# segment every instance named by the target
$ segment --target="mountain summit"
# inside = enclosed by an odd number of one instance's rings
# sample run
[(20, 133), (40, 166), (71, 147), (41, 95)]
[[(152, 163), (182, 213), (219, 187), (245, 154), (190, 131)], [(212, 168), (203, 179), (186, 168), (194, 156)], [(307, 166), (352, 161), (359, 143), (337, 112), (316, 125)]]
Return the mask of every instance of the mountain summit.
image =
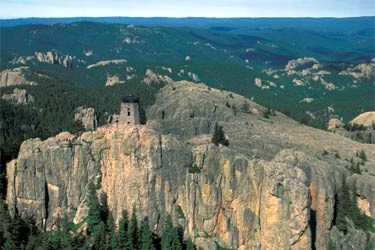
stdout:
[[(83, 222), (87, 214), (87, 196), (89, 183), (95, 184), (97, 194), (102, 203), (106, 203), (116, 221), (120, 218), (123, 209), (130, 211), (135, 207), (138, 218), (148, 217), (153, 233), (161, 234), (161, 224), (167, 214), (171, 214), (174, 225), (182, 227), (184, 237), (191, 237), (197, 247), (205, 249), (216, 249), (218, 245), (236, 249), (271, 249), (277, 247), (281, 249), (327, 249), (333, 246), (344, 249), (364, 249), (375, 242), (375, 235), (371, 230), (360, 225), (358, 218), (375, 218), (375, 145), (362, 144), (336, 134), (315, 129), (301, 124), (278, 112), (268, 109), (237, 94), (212, 88), (205, 85), (181, 81), (168, 84), (157, 93), (155, 104), (147, 109), (147, 125), (109, 124), (78, 136), (65, 132), (43, 141), (37, 138), (27, 140), (22, 143), (18, 158), (7, 164), (8, 181), (7, 202), (12, 214), (18, 213), (24, 219), (33, 218), (39, 228), (53, 229), (59, 216), (65, 214), (77, 224)], [(210, 142), (216, 122), (222, 127), (230, 146), (216, 145)]]

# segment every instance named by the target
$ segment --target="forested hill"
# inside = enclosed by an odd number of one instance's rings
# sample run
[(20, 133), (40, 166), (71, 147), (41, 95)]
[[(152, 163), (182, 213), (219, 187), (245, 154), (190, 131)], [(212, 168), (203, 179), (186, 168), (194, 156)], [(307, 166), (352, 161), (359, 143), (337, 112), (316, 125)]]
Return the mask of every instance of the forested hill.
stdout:
[[(1, 20), (0, 55), (0, 217), (0, 249), (34, 249), (39, 243), (50, 249), (61, 249), (65, 246), (109, 248), (110, 241), (120, 245), (144, 239), (157, 247), (167, 242), (188, 248), (190, 241), (180, 242), (177, 229), (166, 219), (169, 213), (184, 226), (194, 243), (211, 242), (215, 248), (222, 244), (231, 248), (273, 247), (282, 241), (282, 248), (294, 247), (307, 249), (315, 244), (317, 249), (327, 249), (334, 242), (341, 246), (353, 245), (350, 237), (359, 248), (372, 248), (374, 240), (373, 218), (375, 214), (373, 184), (374, 146), (345, 138), (340, 134), (355, 133), (355, 137), (372, 136), (375, 125), (362, 126), (348, 123), (359, 114), (374, 109), (374, 23), (372, 17), (341, 19), (237, 19), (101, 18)], [(75, 117), (77, 110), (94, 110), (92, 120), (103, 126), (119, 113), (121, 98), (126, 95), (140, 96), (141, 108), (150, 122), (145, 126), (126, 127), (110, 126), (88, 129)], [(134, 197), (144, 197), (136, 211), (142, 225), (137, 227), (135, 214), (130, 222), (121, 209), (132, 210)], [(76, 214), (87, 222), (88, 238), (76, 233), (80, 225), (71, 224)], [(157, 227), (159, 237), (154, 237), (144, 223), (147, 219)], [(127, 230), (114, 231), (114, 219), (121, 221), (120, 226), (129, 226)], [(58, 230), (44, 233), (31, 226), (42, 228), (56, 226)], [(330, 125), (335, 134), (309, 127), (326, 129), (330, 119), (336, 123)], [(60, 217), (62, 208), (70, 212), (68, 220)], [(107, 211), (117, 205), (114, 218)], [(7, 204), (2, 200), (9, 189)], [(108, 204), (97, 199), (96, 191)], [(145, 208), (151, 214), (143, 213), (138, 208)], [(209, 216), (201, 211), (212, 211)], [(7, 208), (14, 218), (9, 217)]]
[[(1, 99), (0, 115), (2, 119), (0, 142), (3, 155), (14, 158), (21, 142), (30, 137), (46, 138), (59, 132), (73, 129), (72, 119), (73, 111), (80, 106), (94, 107), (98, 114), (100, 124), (104, 124), (109, 116), (118, 111), (120, 96), (126, 94), (138, 94), (145, 108), (152, 103), (157, 89), (170, 81), (185, 80), (205, 83), (210, 86), (239, 93), (271, 109), (279, 110), (308, 125), (325, 129), (329, 118), (335, 116), (347, 122), (359, 114), (374, 109), (373, 101), (374, 85), (373, 70), (375, 61), (371, 61), (374, 54), (374, 31), (371, 17), (341, 19), (213, 19), (197, 18), (175, 19), (166, 18), (38, 19), (1, 20), (1, 81), (0, 87)], [(24, 90), (34, 98), (34, 102), (26, 105), (15, 105), (3, 95), (12, 96), (16, 88)], [(95, 22), (74, 22), (74, 21), (90, 20)], [(39, 24), (46, 22), (55, 24)]]
[(131, 24), (145, 26), (184, 27), (198, 28), (223, 27), (227, 27), (231, 29), (226, 31), (237, 32), (242, 29), (271, 28), (296, 28), (319, 31), (335, 31), (355, 32), (373, 27), (374, 16), (366, 16), (364, 17), (338, 18), (201, 18), (197, 17), (179, 18), (157, 17), (146, 18), (142, 17), (84, 17), (62, 18), (32, 18), (0, 19), (0, 23), (3, 27), (7, 27), (21, 25), (40, 24), (72, 23), (85, 21), (105, 23)]

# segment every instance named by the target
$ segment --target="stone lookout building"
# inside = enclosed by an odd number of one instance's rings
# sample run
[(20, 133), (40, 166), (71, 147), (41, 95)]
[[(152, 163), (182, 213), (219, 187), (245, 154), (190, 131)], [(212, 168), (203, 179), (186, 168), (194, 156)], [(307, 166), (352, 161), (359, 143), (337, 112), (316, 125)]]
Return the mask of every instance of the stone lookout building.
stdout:
[(126, 96), (122, 98), (121, 108), (120, 112), (119, 121), (120, 124), (135, 125), (140, 124), (139, 99), (139, 97), (133, 96)]

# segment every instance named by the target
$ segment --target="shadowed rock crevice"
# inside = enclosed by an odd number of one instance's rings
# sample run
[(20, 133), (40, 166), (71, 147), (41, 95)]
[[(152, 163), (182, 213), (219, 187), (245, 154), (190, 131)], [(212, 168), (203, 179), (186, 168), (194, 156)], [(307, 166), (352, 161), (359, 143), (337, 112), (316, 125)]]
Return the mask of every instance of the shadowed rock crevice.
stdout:
[[(44, 201), (45, 218), (46, 220), (49, 216), (49, 204), (50, 198), (49, 196), (48, 185), (46, 181), (44, 186), (45, 188), (45, 192), (44, 190), (45, 194)], [(44, 222), (44, 227), (46, 226)]]
[(310, 209), (310, 215), (309, 224), (311, 231), (311, 248), (312, 250), (316, 250), (315, 244), (317, 232), (317, 220), (316, 211), (312, 209)]

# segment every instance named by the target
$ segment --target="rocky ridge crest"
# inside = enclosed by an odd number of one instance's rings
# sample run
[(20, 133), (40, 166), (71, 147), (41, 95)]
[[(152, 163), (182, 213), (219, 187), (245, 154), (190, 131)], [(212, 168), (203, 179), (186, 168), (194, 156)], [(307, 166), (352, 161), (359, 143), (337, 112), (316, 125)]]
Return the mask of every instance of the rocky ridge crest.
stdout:
[[(139, 218), (147, 216), (155, 233), (159, 234), (165, 213), (172, 214), (174, 222), (184, 228), (184, 234), (193, 238), (195, 243), (205, 249), (216, 249), (216, 242), (225, 247), (239, 249), (270, 249), (276, 246), (282, 249), (309, 249), (313, 245), (318, 249), (326, 249), (332, 241), (345, 250), (364, 247), (367, 239), (364, 232), (353, 229), (345, 235), (334, 226), (335, 199), (343, 180), (356, 188), (362, 210), (375, 218), (375, 146), (359, 143), (339, 135), (304, 126), (279, 113), (267, 119), (262, 116), (263, 107), (234, 93), (212, 89), (203, 84), (195, 84), (183, 81), (168, 84), (158, 93), (155, 104), (147, 110), (148, 123), (144, 126), (123, 126), (116, 124), (105, 126), (78, 136), (64, 133), (43, 141), (37, 138), (28, 140), (22, 144), (18, 158), (7, 164), (8, 181), (7, 202), (12, 215), (17, 211), (24, 218), (33, 218), (39, 227), (51, 229), (59, 215), (66, 213), (78, 224), (86, 215), (85, 201), (87, 184), (91, 181), (97, 184), (99, 197), (104, 197), (116, 221), (121, 214), (122, 208), (131, 211), (134, 205)], [(368, 159), (361, 168), (362, 174), (355, 174), (346, 168), (347, 160), (354, 156), (358, 150), (365, 150)], [(217, 146), (209, 142), (216, 121), (223, 126), (230, 143), (229, 147)], [(375, 242), (375, 234), (369, 234), (369, 240)], [(354, 244), (346, 239), (357, 239)]]

